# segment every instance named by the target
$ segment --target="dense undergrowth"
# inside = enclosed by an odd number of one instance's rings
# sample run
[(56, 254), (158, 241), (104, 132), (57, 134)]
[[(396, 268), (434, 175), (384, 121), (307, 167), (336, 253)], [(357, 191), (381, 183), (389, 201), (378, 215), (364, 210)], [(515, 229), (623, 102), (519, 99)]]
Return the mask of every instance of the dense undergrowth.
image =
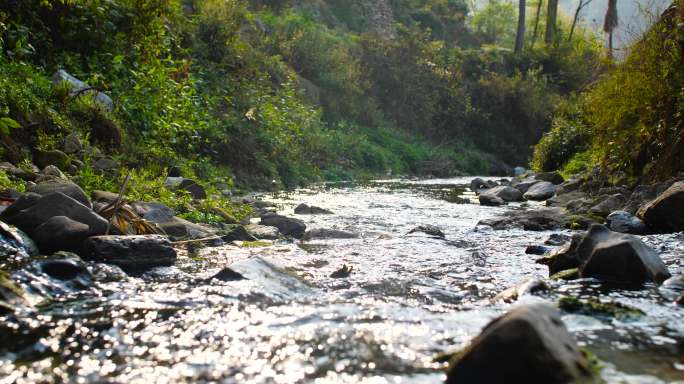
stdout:
[[(184, 176), (200, 180), (213, 193), (238, 187), (291, 187), (322, 179), (337, 180), (377, 174), (429, 174), (444, 176), (462, 173), (505, 172), (507, 165), (526, 164), (532, 147), (551, 123), (553, 114), (571, 92), (580, 90), (593, 79), (600, 64), (600, 46), (591, 34), (581, 29), (573, 40), (566, 39), (567, 23), (561, 22), (557, 41), (547, 46), (529, 35), (526, 53), (515, 56), (507, 46), (511, 39), (510, 19), (510, 5), (494, 2), (471, 17), (465, 2), (453, 0), (415, 0), (391, 3), (392, 20), (382, 25), (373, 17), (374, 3), (363, 0), (290, 1), (184, 0), (6, 0), (0, 1), (0, 131), (3, 159), (27, 166), (37, 150), (60, 149), (65, 136), (75, 132), (89, 145), (75, 177), (84, 188), (116, 190), (129, 171), (134, 176), (128, 193), (140, 198), (174, 200), (174, 196), (164, 196), (163, 180), (170, 166), (180, 168)], [(61, 68), (113, 97), (115, 108), (108, 112), (87, 94), (72, 95), (64, 84), (52, 84), (51, 75)], [(113, 172), (97, 172), (88, 160), (101, 152), (115, 159), (121, 168)], [(4, 174), (0, 182), (21, 188)], [(176, 208), (191, 202), (175, 199)]]
[(681, 69), (684, 62), (683, 2), (677, 0), (650, 30), (631, 46), (625, 59), (614, 66), (586, 91), (570, 99), (555, 118), (551, 130), (536, 147), (532, 165), (539, 170), (563, 169), (566, 174), (580, 173), (598, 164), (616, 182), (643, 182), (663, 180), (684, 170), (684, 73)]

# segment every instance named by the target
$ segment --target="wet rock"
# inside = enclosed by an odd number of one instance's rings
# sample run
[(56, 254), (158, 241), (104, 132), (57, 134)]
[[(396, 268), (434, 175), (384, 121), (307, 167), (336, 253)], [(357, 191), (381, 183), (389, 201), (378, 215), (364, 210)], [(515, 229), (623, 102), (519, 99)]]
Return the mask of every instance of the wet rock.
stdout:
[(164, 236), (152, 235), (116, 236), (99, 236), (91, 237), (84, 242), (84, 259), (116, 265), (120, 267), (127, 272), (141, 272), (155, 267), (164, 266), (172, 266), (175, 262), (177, 257), (176, 252), (168, 240)]
[(606, 217), (606, 224), (612, 231), (616, 232), (640, 235), (646, 233), (646, 226), (643, 221), (636, 217), (625, 211), (615, 211)]
[(193, 180), (180, 177), (167, 177), (165, 183), (166, 188), (172, 191), (176, 191), (181, 190), (190, 193), (193, 199), (199, 200), (207, 198), (205, 188), (198, 184)]
[(480, 193), (479, 200), (481, 205), (500, 205), (507, 202), (521, 201), (522, 193), (518, 189), (508, 186), (498, 186), (489, 189)]
[(684, 291), (684, 273), (683, 273), (676, 276), (670, 278), (663, 282), (662, 287), (668, 289), (678, 291)]
[(315, 229), (309, 230), (304, 233), (302, 240), (327, 239), (350, 239), (359, 238), (359, 235), (360, 234), (341, 230), (321, 228), (317, 228)]
[(563, 177), (557, 172), (542, 172), (537, 174), (533, 177), (537, 180), (546, 181), (546, 182), (550, 182), (555, 185), (559, 185), (563, 183), (565, 181)]
[(67, 154), (73, 154), (78, 152), (83, 149), (83, 145), (78, 134), (76, 133), (71, 133), (64, 138), (63, 147), (63, 151)]
[(550, 182), (545, 181), (541, 181), (533, 185), (524, 193), (523, 197), (528, 200), (539, 201), (543, 201), (548, 199), (554, 196), (556, 192), (555, 186)]
[(684, 305), (684, 294), (681, 294), (675, 301), (676, 304), (681, 306)]
[(92, 209), (92, 205), (89, 199), (83, 190), (77, 184), (64, 180), (52, 180), (37, 184), (37, 185), (28, 189), (28, 191), (39, 195), (44, 196), (58, 192), (70, 197), (87, 207)]
[(286, 236), (290, 236), (296, 238), (301, 238), (304, 234), (306, 230), (306, 226), (304, 222), (298, 219), (291, 218), (275, 214), (269, 214), (261, 217), (260, 224), (263, 225), (277, 227), (280, 233)]
[(70, 88), (70, 94), (72, 97), (78, 94), (92, 94), (95, 101), (96, 101), (106, 108), (109, 112), (114, 109), (114, 104), (111, 98), (107, 94), (98, 91), (89, 86), (88, 84), (76, 78), (67, 72), (60, 69), (53, 74), (52, 83), (57, 84), (64, 82), (68, 83)]
[(331, 278), (346, 278), (350, 276), (353, 271), (353, 267), (348, 267), (345, 263), (341, 268), (337, 270), (330, 275)]
[(494, 302), (504, 302), (509, 303), (517, 301), (520, 297), (548, 291), (549, 289), (548, 285), (543, 281), (538, 279), (531, 279), (509, 288), (496, 295), (492, 300)]
[(579, 258), (577, 251), (579, 244), (583, 241), (583, 236), (579, 235), (572, 236), (571, 242), (549, 256), (537, 260), (537, 263), (547, 265), (549, 268), (549, 275), (551, 276), (568, 269), (578, 268), (582, 261)]
[(566, 214), (559, 208), (546, 208), (542, 209), (527, 211), (512, 211), (504, 213), (502, 216), (490, 219), (481, 220), (477, 225), (485, 225), (490, 226), (496, 230), (512, 229), (517, 228), (534, 231), (551, 230), (556, 230), (565, 228), (568, 222)]
[(90, 235), (90, 227), (87, 225), (64, 216), (53, 216), (35, 229), (32, 234), (33, 238), (41, 251), (45, 254), (53, 253), (59, 251), (64, 251), (79, 252), (83, 243)]
[(155, 202), (135, 202), (131, 204), (134, 211), (140, 216), (146, 220), (159, 224), (173, 220), (175, 213), (171, 208), (161, 203)]
[(0, 214), (0, 220), (7, 222), (11, 222), (12, 218), (21, 212), (21, 210), (28, 208), (33, 205), (43, 196), (33, 193), (29, 192), (19, 197), (15, 202), (4, 209)]
[(246, 278), (240, 273), (236, 272), (229, 268), (223, 268), (223, 269), (210, 278), (215, 279), (225, 282), (245, 280)]
[(572, 269), (567, 269), (556, 273), (548, 277), (552, 280), (563, 280), (568, 281), (578, 279), (580, 278), (579, 268), (570, 268)]
[(9, 218), (7, 222), (16, 226), (32, 236), (36, 228), (47, 221), (51, 218), (57, 216), (65, 216), (74, 221), (82, 223), (90, 227), (90, 235), (100, 235), (106, 232), (108, 225), (107, 221), (87, 207), (70, 197), (58, 192), (42, 197), (36, 201), (30, 206), (20, 211), (15, 215)]
[(643, 316), (644, 312), (636, 308), (631, 307), (618, 302), (602, 302), (591, 298), (583, 300), (574, 297), (564, 296), (559, 301), (559, 308), (570, 313), (577, 313), (592, 316), (607, 316), (622, 320)]
[(463, 353), (452, 360), (448, 369), (446, 382), (450, 384), (473, 383), (530, 383), (563, 384), (574, 382), (588, 382), (591, 377), (590, 365), (577, 346), (575, 341), (565, 327), (562, 321), (558, 310), (548, 305), (539, 304), (519, 307), (488, 324)]
[[(32, 239), (27, 234), (15, 227), (0, 221), (0, 245), (8, 245), (14, 248), (18, 251), (22, 251), (28, 256), (34, 256), (40, 253), (39, 252), (38, 248)], [(0, 252), (0, 258), (6, 256), (7, 247)]]
[(643, 219), (647, 226), (653, 231), (660, 233), (670, 233), (684, 230), (684, 181), (680, 181), (673, 184), (656, 198), (639, 209), (637, 216)]
[(580, 179), (569, 179), (560, 184), (557, 188), (557, 195), (561, 195), (575, 191), (576, 191), (581, 188), (582, 184), (583, 186), (584, 181)]
[(310, 296), (315, 292), (312, 289), (293, 273), (286, 271), (282, 268), (260, 257), (256, 257), (239, 261), (230, 265), (229, 268), (243, 276), (258, 287), (258, 294), (275, 299), (286, 300)]
[(526, 254), (539, 255), (543, 255), (549, 252), (549, 249), (546, 247), (538, 245), (531, 245), (526, 248), (525, 252)]
[(562, 234), (555, 234), (555, 233), (550, 235), (548, 239), (544, 242), (544, 244), (552, 246), (560, 246), (565, 244), (569, 241), (571, 240), (571, 236)]
[(96, 202), (101, 202), (107, 204), (113, 203), (113, 202), (117, 201), (119, 196), (118, 193), (111, 192), (99, 190), (94, 190), (91, 194), (92, 200)]
[(225, 233), (221, 238), (224, 242), (229, 243), (235, 241), (253, 241), (258, 240), (248, 232), (245, 227), (241, 225), (237, 225)]
[(26, 304), (23, 291), (11, 278), (6, 272), (0, 270), (0, 314), (12, 313), (18, 305), (19, 306)]
[(612, 212), (617, 211), (622, 209), (626, 201), (625, 197), (621, 194), (613, 194), (600, 201), (600, 202), (589, 209), (589, 213), (602, 217), (606, 217)]
[(37, 150), (35, 153), (34, 160), (37, 165), (41, 168), (46, 168), (49, 164), (57, 167), (61, 170), (65, 170), (70, 163), (70, 159), (68, 155), (63, 152), (59, 150), (53, 150), (47, 151)]
[(78, 261), (77, 259), (62, 258), (64, 259), (52, 259), (39, 262), (39, 268), (41, 272), (51, 277), (52, 278), (64, 281), (73, 280), (79, 278), (91, 279), (92, 277), (90, 273), (83, 263)]
[(319, 207), (314, 206), (310, 206), (306, 204), (302, 203), (295, 208), (294, 211), (295, 214), (308, 215), (328, 214), (332, 214), (334, 213), (330, 211)]
[(651, 185), (640, 185), (635, 188), (630, 195), (625, 205), (624, 210), (632, 214), (636, 215), (639, 209), (643, 206), (655, 199), (673, 185), (675, 183), (674, 179), (660, 183)]
[(174, 217), (169, 220), (158, 224), (159, 227), (170, 237), (175, 240), (188, 239), (200, 239), (210, 237), (216, 235), (216, 230), (204, 225), (194, 223), (178, 217)]
[(435, 226), (431, 225), (421, 225), (419, 226), (414, 228), (410, 230), (407, 234), (418, 233), (424, 233), (430, 236), (438, 237), (441, 238), (445, 238), (445, 235), (441, 229)]
[(277, 240), (280, 236), (279, 228), (272, 226), (259, 225), (253, 224), (249, 224), (251, 225), (244, 226), (248, 233), (258, 239), (269, 240)]
[(472, 192), (479, 193), (480, 190), (489, 188), (485, 180), (481, 178), (476, 178), (471, 181), (469, 186)]
[(541, 182), (541, 180), (539, 180), (532, 178), (526, 178), (512, 183), (512, 186), (519, 190), (523, 194), (527, 192), (532, 186)]

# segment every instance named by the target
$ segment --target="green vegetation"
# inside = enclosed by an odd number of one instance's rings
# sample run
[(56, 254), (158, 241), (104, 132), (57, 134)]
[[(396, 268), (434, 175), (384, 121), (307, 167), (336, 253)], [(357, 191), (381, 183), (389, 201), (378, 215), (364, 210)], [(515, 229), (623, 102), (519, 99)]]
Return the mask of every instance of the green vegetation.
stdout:
[(561, 113), (556, 115), (551, 130), (536, 147), (533, 162), (534, 168), (540, 170), (564, 169), (565, 174), (579, 173), (588, 169), (594, 164), (599, 165), (616, 181), (655, 181), (664, 179), (684, 170), (684, 126), (682, 117), (684, 112), (684, 72), (674, 68), (680, 68), (683, 59), (684, 35), (680, 26), (682, 22), (681, 1), (676, 1), (677, 7), (671, 7), (654, 26), (631, 47), (625, 59), (617, 63), (585, 92), (570, 100)]
[(581, 300), (575, 297), (566, 296), (559, 299), (559, 308), (567, 312), (598, 316), (597, 315), (607, 316), (622, 320), (635, 318), (644, 315), (643, 311), (617, 302), (603, 302), (590, 298), (585, 300)]

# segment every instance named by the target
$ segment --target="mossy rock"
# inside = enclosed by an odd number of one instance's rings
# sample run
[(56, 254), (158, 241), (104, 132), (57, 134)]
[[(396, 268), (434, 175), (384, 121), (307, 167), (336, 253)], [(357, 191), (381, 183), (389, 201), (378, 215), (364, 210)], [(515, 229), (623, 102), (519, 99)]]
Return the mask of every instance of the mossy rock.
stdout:
[(581, 300), (575, 297), (566, 296), (559, 299), (559, 308), (567, 312), (588, 315), (613, 317), (620, 320), (631, 319), (645, 315), (644, 311), (616, 302), (601, 302), (595, 299), (590, 298), (585, 300)]
[(0, 270), (0, 314), (5, 313), (12, 312), (15, 305), (25, 302), (23, 291), (11, 278), (7, 272)]
[(577, 268), (570, 268), (572, 269), (567, 269), (556, 273), (551, 276), (550, 277), (551, 280), (563, 280), (567, 281), (574, 280), (580, 278), (579, 269)]

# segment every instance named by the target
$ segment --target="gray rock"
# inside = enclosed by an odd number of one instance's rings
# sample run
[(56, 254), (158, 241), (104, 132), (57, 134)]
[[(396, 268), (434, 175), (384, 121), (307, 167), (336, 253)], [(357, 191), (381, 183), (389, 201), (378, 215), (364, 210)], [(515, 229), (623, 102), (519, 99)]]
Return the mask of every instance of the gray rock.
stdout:
[(91, 209), (92, 205), (88, 197), (82, 189), (77, 185), (71, 182), (63, 180), (56, 180), (56, 179), (40, 183), (28, 189), (28, 191), (42, 196), (46, 196), (58, 192), (70, 197)]
[(84, 242), (84, 259), (93, 261), (102, 262), (119, 266), (126, 272), (141, 272), (159, 266), (172, 266), (177, 258), (177, 254), (166, 237), (155, 235), (136, 235), (132, 236), (99, 236), (91, 237)]
[(88, 84), (76, 78), (67, 72), (60, 69), (53, 74), (52, 83), (57, 84), (64, 82), (68, 83), (71, 90), (70, 95), (74, 96), (78, 94), (92, 94), (95, 100), (103, 106), (109, 111), (113, 111), (114, 107), (114, 104), (111, 98), (106, 94), (91, 88)]
[(592, 374), (589, 363), (580, 351), (575, 341), (562, 322), (560, 312), (555, 308), (545, 304), (538, 304), (518, 307), (488, 324), (479, 335), (473, 340), (460, 357), (453, 359), (447, 371), (447, 384), (478, 383), (533, 383), (560, 384), (590, 382)]
[(549, 256), (537, 260), (537, 263), (547, 265), (549, 269), (549, 275), (552, 276), (559, 272), (570, 269), (579, 267), (583, 260), (580, 260), (577, 251), (580, 243), (582, 242), (583, 236), (579, 235), (574, 235), (571, 240), (570, 243), (557, 250)]
[(188, 179), (181, 177), (167, 177), (165, 181), (165, 187), (172, 191), (177, 191), (181, 190), (189, 192), (193, 199), (199, 200), (207, 197), (205, 189), (194, 181), (190, 179)]
[(278, 228), (274, 226), (258, 225), (254, 224), (248, 224), (245, 228), (249, 234), (253, 236), (258, 239), (271, 240), (277, 240), (280, 236), (280, 232)]
[(510, 303), (518, 300), (520, 297), (548, 291), (549, 287), (543, 280), (537, 279), (530, 279), (505, 290), (496, 295), (492, 300), (494, 302), (502, 302)]
[(548, 239), (544, 242), (544, 244), (552, 246), (560, 246), (565, 244), (571, 240), (571, 236), (566, 235), (562, 234), (555, 234), (555, 233), (550, 235)]
[(531, 186), (524, 194), (523, 197), (528, 200), (539, 201), (543, 201), (548, 199), (554, 196), (556, 192), (555, 186), (550, 182), (545, 181), (541, 181)]
[(568, 219), (566, 213), (559, 208), (546, 208), (542, 209), (525, 211), (512, 211), (506, 212), (500, 216), (489, 219), (482, 220), (477, 224), (490, 226), (496, 230), (512, 229), (516, 228), (533, 231), (556, 230), (565, 228), (568, 224)]
[[(249, 233), (245, 227), (241, 225), (238, 225), (228, 231), (221, 236), (221, 240), (228, 243), (235, 241), (253, 241), (257, 239)], [(273, 228), (276, 230), (276, 237), (277, 235), (277, 228)]]
[(531, 245), (527, 247), (526, 248), (525, 252), (526, 254), (539, 255), (543, 255), (549, 252), (549, 248), (543, 246), (537, 245)]
[(518, 167), (513, 168), (513, 176), (517, 177), (523, 175), (526, 171), (527, 170), (523, 167), (518, 166)]
[(619, 194), (614, 194), (603, 199), (600, 202), (589, 209), (589, 213), (602, 217), (606, 217), (612, 212), (622, 210), (626, 201), (625, 197), (621, 194), (617, 193)]
[(131, 204), (134, 211), (140, 216), (146, 220), (159, 224), (173, 220), (175, 213), (173, 209), (161, 203), (155, 202), (142, 202), (138, 201)]
[(65, 216), (75, 221), (88, 225), (90, 229), (90, 235), (100, 235), (105, 233), (108, 226), (108, 222), (89, 208), (68, 196), (58, 192), (40, 198), (27, 208), (21, 210), (15, 215), (11, 216), (7, 222), (16, 226), (32, 236), (36, 228), (47, 221), (51, 218), (57, 216)]
[(342, 230), (330, 229), (319, 228), (311, 230), (305, 232), (302, 238), (303, 240), (326, 239), (351, 239), (358, 238), (359, 234)]
[(424, 233), (430, 236), (438, 237), (441, 238), (445, 238), (445, 235), (441, 229), (435, 226), (431, 225), (421, 225), (419, 226), (414, 228), (407, 233), (407, 234), (418, 233)]
[(656, 198), (674, 184), (676, 180), (669, 180), (661, 183), (650, 185), (640, 185), (635, 188), (630, 195), (625, 205), (624, 210), (632, 214), (636, 215), (639, 209), (640, 208)]
[(83, 146), (79, 136), (77, 133), (71, 133), (64, 138), (63, 147), (63, 151), (67, 154), (72, 154), (80, 152), (83, 148)]
[(210, 237), (216, 235), (216, 231), (212, 228), (199, 224), (194, 223), (178, 217), (174, 217), (169, 220), (164, 222), (158, 223), (158, 226), (170, 237), (174, 240), (189, 239), (200, 239)]
[(70, 281), (79, 279), (84, 280), (88, 280), (88, 284), (92, 280), (92, 276), (82, 261), (75, 256), (72, 258), (58, 258), (45, 260), (39, 263), (38, 268), (41, 272), (55, 279), (63, 281)]
[(683, 273), (676, 276), (670, 278), (663, 282), (662, 287), (665, 288), (676, 291), (684, 291), (684, 273)]
[(577, 190), (583, 185), (584, 181), (580, 179), (569, 179), (560, 184), (557, 188), (557, 195), (560, 195), (576, 191)]
[(34, 193), (28, 192), (17, 199), (14, 203), (10, 205), (6, 208), (0, 213), (0, 220), (9, 223), (13, 220), (13, 218), (23, 210), (30, 207), (42, 197), (41, 195)]
[(235, 281), (245, 280), (246, 278), (240, 273), (236, 272), (229, 268), (224, 268), (210, 278), (226, 282)]
[(529, 190), (529, 188), (536, 184), (541, 182), (541, 180), (539, 180), (529, 177), (531, 178), (521, 179), (523, 180), (514, 181), (511, 185), (517, 189), (523, 194)]
[(263, 225), (278, 227), (280, 233), (285, 236), (290, 236), (296, 238), (301, 238), (304, 234), (306, 230), (306, 224), (301, 220), (287, 217), (275, 214), (269, 214), (261, 217), (260, 224)]
[[(34, 256), (39, 254), (39, 250), (35, 243), (26, 233), (15, 227), (0, 221), (0, 241), (5, 244), (9, 244), (13, 247), (21, 250), (29, 256)], [(7, 249), (3, 250), (7, 252)]]
[(294, 213), (297, 214), (306, 215), (329, 214), (334, 213), (330, 211), (319, 207), (314, 206), (310, 206), (306, 204), (303, 203), (294, 208)]
[(94, 190), (91, 194), (93, 201), (107, 204), (115, 202), (118, 198), (118, 193), (109, 192), (107, 191), (98, 190)]
[(39, 177), (36, 181), (39, 183), (46, 181), (55, 180), (53, 179), (68, 181), (67, 177), (60, 170), (60, 169), (53, 165), (48, 165), (43, 169), (42, 173), (42, 177)]
[(489, 189), (481, 193), (479, 198), (480, 204), (485, 205), (500, 205), (502, 200), (504, 202), (509, 202), (520, 201), (522, 197), (522, 193), (518, 189), (508, 186), (498, 186)]
[(630, 234), (641, 235), (646, 232), (646, 226), (642, 220), (625, 211), (615, 211), (606, 217), (606, 224), (608, 228), (615, 232), (626, 233)]
[(59, 150), (52, 150), (48, 151), (36, 150), (34, 158), (35, 162), (40, 168), (44, 168), (49, 165), (53, 165), (57, 167), (61, 170), (66, 170), (70, 163), (70, 159), (68, 155), (63, 152)]
[(54, 216), (39, 226), (33, 231), (32, 236), (34, 240), (43, 254), (48, 254), (61, 251), (79, 252), (83, 243), (90, 235), (90, 229), (88, 225), (73, 220), (65, 216)]
[(478, 194), (480, 190), (488, 188), (487, 184), (484, 179), (480, 178), (476, 178), (471, 181), (469, 186), (472, 191)]
[(684, 181), (680, 181), (675, 183), (662, 193), (656, 198), (639, 209), (637, 216), (643, 219), (643, 220), (650, 229), (658, 233), (670, 233), (684, 230)]
[(550, 182), (555, 185), (559, 185), (563, 183), (565, 181), (563, 177), (557, 172), (544, 172), (534, 175), (535, 179), (543, 181)]
[(94, 161), (92, 166), (95, 171), (102, 172), (108, 171), (115, 170), (119, 168), (119, 164), (113, 159), (109, 157), (102, 157)]

